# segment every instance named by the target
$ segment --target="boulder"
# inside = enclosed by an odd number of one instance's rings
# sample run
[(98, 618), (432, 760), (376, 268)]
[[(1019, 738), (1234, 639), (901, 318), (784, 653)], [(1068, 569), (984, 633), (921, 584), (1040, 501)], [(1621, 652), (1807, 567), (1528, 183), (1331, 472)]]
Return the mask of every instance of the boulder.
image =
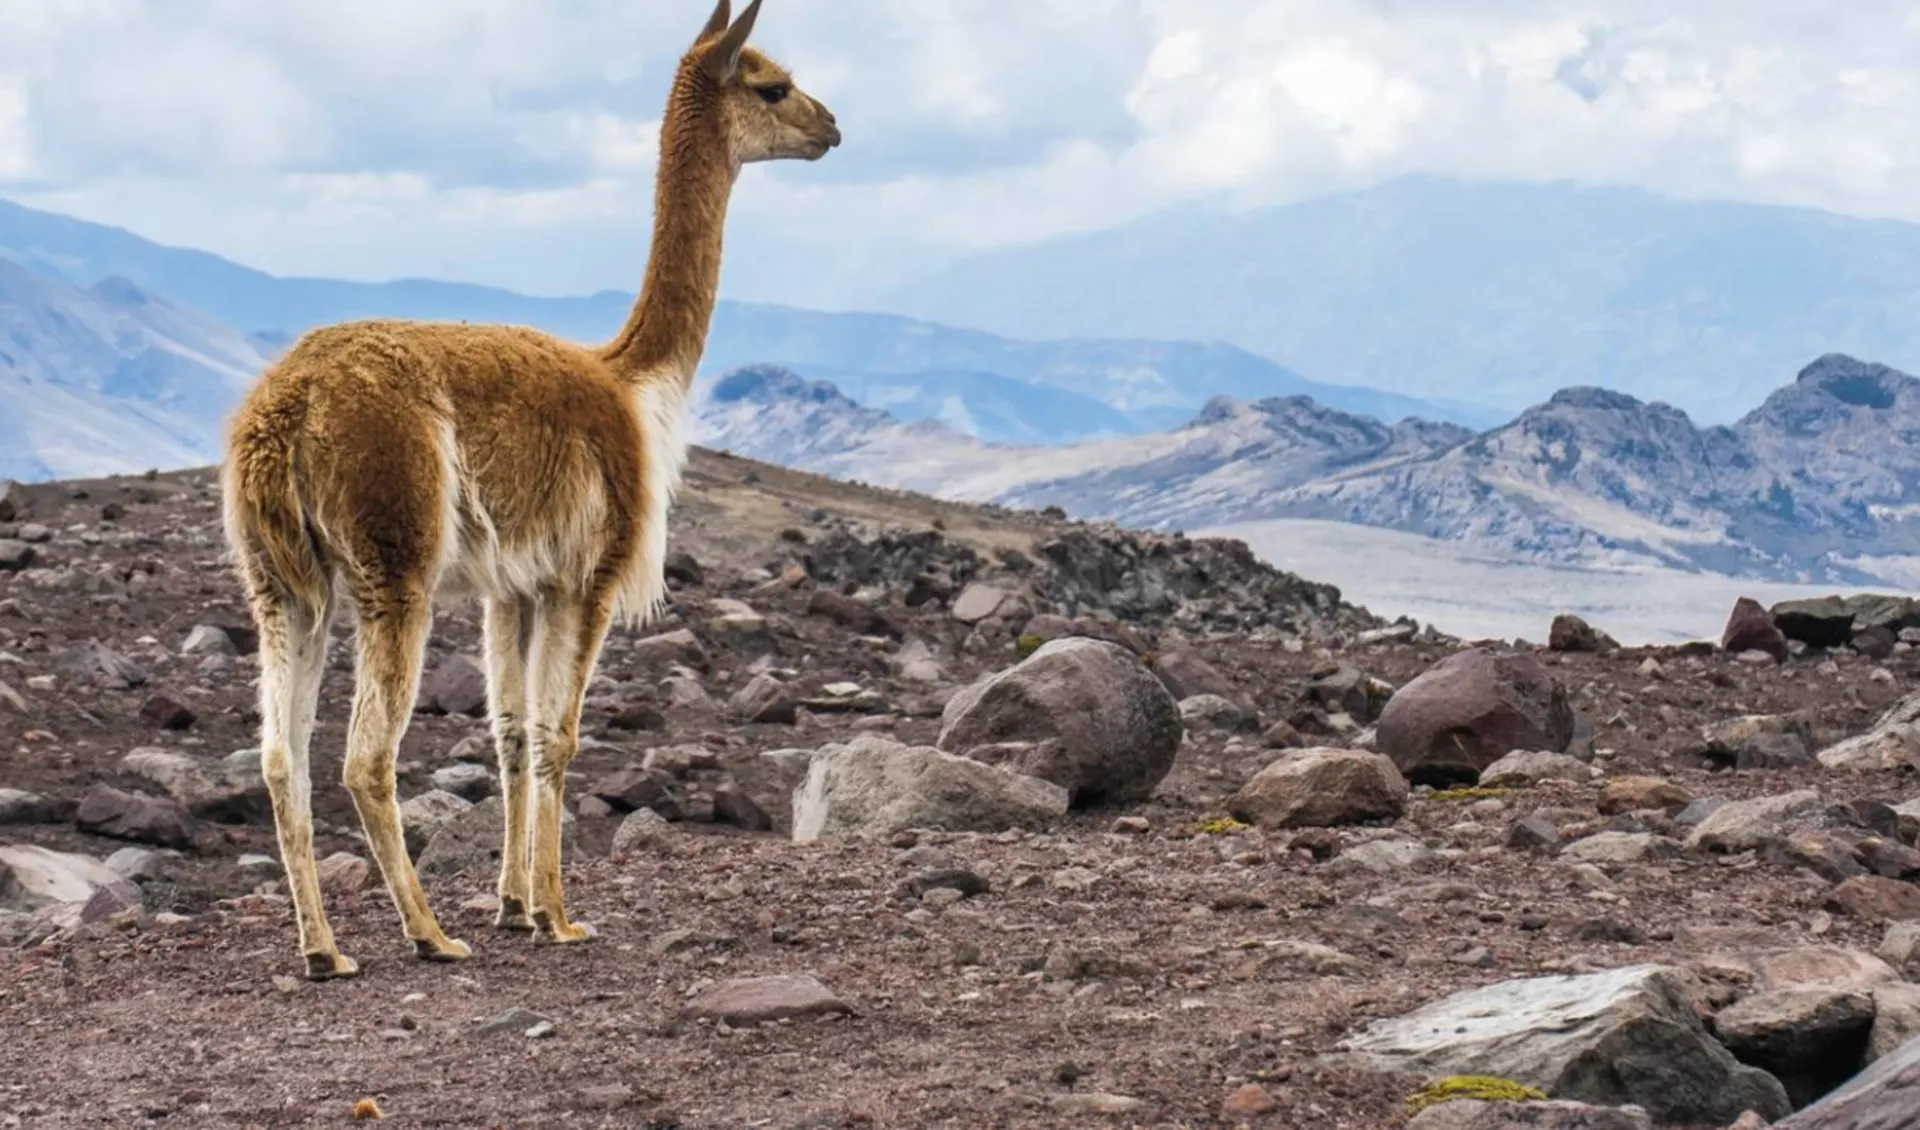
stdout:
[(1044, 644), (1023, 662), (960, 691), (947, 702), (937, 743), (940, 749), (993, 762), (1064, 788), (1077, 809), (1147, 799), (1171, 768), (1184, 734), (1177, 703), (1167, 689), (1131, 652), (1115, 644), (1083, 638), (1069, 638)]
[(1694, 798), (1684, 787), (1663, 778), (1638, 776), (1613, 779), (1604, 786), (1598, 803), (1599, 811), (1607, 816), (1630, 812), (1658, 810), (1670, 813), (1678, 812), (1694, 802)]
[(1550, 625), (1548, 644), (1550, 651), (1592, 653), (1616, 650), (1619, 644), (1605, 633), (1598, 631), (1579, 616), (1571, 614), (1559, 614)]
[(1706, 726), (1702, 732), (1707, 756), (1743, 771), (1799, 767), (1814, 764), (1811, 753), (1813, 738), (1811, 727), (1805, 718), (1795, 715), (1748, 715)]
[(155, 785), (196, 818), (222, 823), (271, 822), (272, 816), (271, 800), (261, 771), (259, 752), (252, 750), (239, 751), (217, 762), (182, 753), (147, 746), (130, 751), (120, 762), (120, 771)]
[(115, 889), (125, 901), (135, 905), (139, 900), (139, 890), (132, 882), (104, 864), (88, 856), (55, 851), (34, 845), (0, 846), (0, 909), (25, 912), (60, 906), (83, 907), (102, 889)]
[(1820, 794), (1812, 790), (1800, 790), (1792, 793), (1727, 803), (1717, 808), (1694, 828), (1687, 841), (1688, 848), (1733, 854), (1755, 850), (1782, 833), (1792, 819), (1817, 809), (1823, 803)]
[(1830, 769), (1846, 771), (1871, 771), (1908, 769), (1920, 771), (1920, 692), (1908, 696), (1885, 712), (1868, 732), (1840, 742), (1821, 750), (1816, 756), (1820, 764)]
[(1787, 989), (1753, 994), (1720, 1011), (1712, 1024), (1716, 1036), (1741, 1062), (1764, 1069), (1780, 1080), (1796, 1106), (1803, 1106), (1851, 1076), (1861, 1067), (1875, 1016), (1875, 1000), (1870, 993), (1853, 989), (1820, 987)]
[(9, 538), (0, 538), (0, 573), (21, 572), (32, 566), (37, 558), (38, 554), (34, 546), (20, 540)]
[(635, 667), (649, 671), (660, 671), (677, 664), (702, 672), (710, 670), (711, 660), (705, 648), (690, 630), (679, 629), (646, 638), (635, 643), (628, 651), (628, 659)]
[(103, 784), (96, 784), (83, 798), (75, 815), (75, 823), (81, 830), (105, 836), (164, 847), (184, 848), (191, 846), (191, 817), (181, 805), (169, 799), (153, 797), (143, 792), (126, 793)]
[(1523, 654), (1495, 654), (1482, 649), (1469, 649), (1442, 660), (1396, 692), (1381, 713), (1377, 730), (1379, 747), (1412, 782), (1439, 785), (1475, 781), (1483, 770), (1513, 750), (1564, 751), (1572, 739), (1574, 721), (1564, 686), (1536, 660)]
[(1788, 656), (1786, 639), (1763, 606), (1750, 598), (1742, 597), (1736, 603), (1722, 637), (1721, 646), (1727, 653), (1763, 652), (1773, 657), (1776, 662), (1784, 663)]
[(479, 661), (464, 654), (454, 653), (436, 666), (421, 680), (416, 709), (424, 713), (481, 718), (488, 714), (486, 674)]
[(468, 762), (457, 762), (438, 769), (431, 775), (430, 783), (435, 790), (446, 792), (476, 804), (497, 790), (498, 778), (496, 773), (484, 766)]
[(1912, 1040), (1797, 1114), (1775, 1124), (1774, 1130), (1910, 1130), (1915, 1124), (1916, 1096), (1920, 1096), (1920, 1040)]
[(1576, 862), (1600, 865), (1626, 865), (1645, 861), (1676, 857), (1680, 854), (1679, 845), (1655, 834), (1603, 831), (1568, 844), (1561, 852), (1562, 857)]
[(1771, 620), (1785, 638), (1802, 642), (1810, 646), (1830, 649), (1848, 645), (1855, 631), (1855, 612), (1845, 599), (1835, 596), (1812, 599), (1783, 601), (1774, 605), (1770, 612)]
[(1364, 751), (1318, 748), (1289, 753), (1261, 770), (1228, 801), (1229, 811), (1238, 819), (1267, 827), (1326, 827), (1396, 819), (1405, 812), (1410, 786), (1387, 757)]
[(1487, 1076), (1532, 1086), (1554, 1098), (1596, 1104), (1642, 1106), (1659, 1123), (1729, 1123), (1751, 1109), (1769, 1118), (1785, 1117), (1792, 1109), (1780, 1082), (1765, 1072), (1742, 1064), (1707, 1033), (1691, 1002), (1682, 970), (1642, 964), (1583, 976), (1548, 976), (1506, 982), (1458, 993), (1406, 1016), (1379, 1021), (1340, 1044), (1339, 1060), (1368, 1071)]
[(1860, 875), (1841, 882), (1829, 896), (1828, 904), (1836, 910), (1870, 921), (1906, 922), (1920, 920), (1920, 885), (1873, 875)]
[(825, 746), (812, 756), (806, 777), (793, 796), (793, 839), (797, 842), (864, 836), (884, 836), (911, 829), (994, 832), (1017, 828), (1043, 829), (1068, 812), (1069, 798), (1062, 786), (926, 747), (911, 747), (876, 737), (860, 737), (846, 744)]
[(13, 522), (25, 516), (29, 511), (25, 487), (19, 482), (9, 479), (0, 481), (0, 522)]

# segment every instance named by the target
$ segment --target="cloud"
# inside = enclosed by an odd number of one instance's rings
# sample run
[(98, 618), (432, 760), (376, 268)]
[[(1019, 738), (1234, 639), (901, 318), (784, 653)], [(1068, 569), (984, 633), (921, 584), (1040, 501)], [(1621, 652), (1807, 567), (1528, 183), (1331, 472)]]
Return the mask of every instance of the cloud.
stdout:
[[(1854, 0), (1838, 18), (1794, 0), (1027, 0), (769, 0), (757, 38), (839, 115), (849, 143), (822, 163), (749, 169), (736, 191), (726, 286), (740, 296), (842, 304), (863, 301), (897, 278), (974, 249), (1107, 225), (1196, 199), (1253, 207), (1363, 186), (1406, 173), (1627, 183), (1683, 197), (1720, 196), (1920, 219), (1920, 20), (1894, 0)], [(0, 0), (0, 190), (278, 269), (369, 277), (444, 273), (549, 292), (633, 285), (646, 235), (660, 106), (674, 61), (708, 11), (706, 0), (574, 0), (563, 7), (526, 0), (337, 0), (325, 5), (263, 5), (254, 0)]]

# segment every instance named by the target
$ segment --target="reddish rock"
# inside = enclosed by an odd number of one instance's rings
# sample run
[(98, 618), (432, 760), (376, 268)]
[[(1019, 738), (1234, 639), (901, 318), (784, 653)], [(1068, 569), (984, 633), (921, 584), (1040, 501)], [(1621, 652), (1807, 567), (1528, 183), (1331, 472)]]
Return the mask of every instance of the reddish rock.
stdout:
[(1778, 662), (1784, 663), (1788, 655), (1786, 637), (1775, 624), (1769, 612), (1757, 602), (1743, 596), (1736, 603), (1722, 637), (1721, 646), (1724, 651), (1735, 654), (1756, 651), (1770, 655)]
[(799, 703), (789, 692), (785, 684), (771, 674), (763, 673), (756, 676), (730, 698), (728, 705), (731, 712), (741, 720), (752, 723), (792, 725), (797, 721)]
[(316, 862), (316, 870), (322, 891), (328, 895), (339, 896), (360, 892), (368, 887), (371, 877), (371, 865), (367, 860), (351, 853), (337, 852)]
[(1834, 908), (1863, 919), (1879, 921), (1920, 921), (1920, 885), (1873, 875), (1861, 875), (1839, 884), (1829, 896), (1828, 903)]
[(1573, 718), (1564, 686), (1533, 658), (1523, 654), (1496, 654), (1477, 648), (1457, 653), (1439, 662), (1396, 692), (1380, 715), (1377, 730), (1378, 746), (1413, 783), (1441, 784), (1476, 781), (1482, 771), (1513, 750), (1564, 751), (1573, 736)]
[(587, 790), (587, 795), (605, 800), (617, 812), (623, 813), (651, 808), (672, 819), (681, 818), (681, 806), (672, 789), (673, 780), (664, 773), (635, 764), (594, 781)]
[(1278, 1101), (1263, 1087), (1256, 1083), (1247, 1083), (1235, 1090), (1224, 1103), (1224, 1113), (1229, 1117), (1237, 1118), (1256, 1117), (1273, 1112), (1279, 1108)]

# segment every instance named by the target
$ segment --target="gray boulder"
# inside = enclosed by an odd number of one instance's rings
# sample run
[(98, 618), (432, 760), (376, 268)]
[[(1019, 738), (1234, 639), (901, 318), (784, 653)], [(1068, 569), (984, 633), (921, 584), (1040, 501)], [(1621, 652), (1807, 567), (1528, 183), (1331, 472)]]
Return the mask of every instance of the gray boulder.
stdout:
[(1646, 1111), (1637, 1107), (1616, 1108), (1566, 1102), (1493, 1102), (1467, 1099), (1444, 1102), (1422, 1111), (1407, 1124), (1407, 1130), (1652, 1130), (1652, 1123)]
[(1395, 819), (1405, 812), (1410, 786), (1387, 757), (1365, 751), (1319, 748), (1288, 753), (1253, 776), (1228, 803), (1229, 810), (1239, 819), (1269, 827), (1322, 827)]
[(943, 750), (996, 764), (1065, 788), (1075, 808), (1146, 800), (1172, 767), (1184, 734), (1176, 699), (1132, 652), (1115, 644), (1083, 638), (1067, 638), (1042, 645), (1025, 661), (958, 692), (946, 705), (937, 745)]
[[(472, 871), (498, 871), (504, 835), (504, 803), (498, 795), (459, 810), (439, 824), (416, 861), (416, 870), (423, 875), (449, 875)], [(563, 811), (561, 839), (563, 863), (574, 856), (577, 849), (576, 821), (571, 811)], [(529, 813), (529, 835), (532, 826)]]
[(887, 835), (910, 829), (993, 832), (1019, 828), (1043, 829), (1069, 811), (1067, 791), (1052, 783), (925, 747), (911, 747), (877, 737), (861, 737), (843, 745), (825, 746), (814, 755), (793, 800), (793, 841)]
[(1750, 1109), (1770, 1118), (1785, 1117), (1792, 1109), (1780, 1081), (1763, 1071), (1741, 1064), (1707, 1032), (1691, 1002), (1682, 970), (1641, 964), (1586, 976), (1550, 976), (1511, 981), (1460, 993), (1403, 1017), (1380, 1021), (1340, 1045), (1339, 1060), (1371, 1071), (1492, 1076), (1532, 1086), (1556, 1099), (1615, 1106), (1633, 1104), (1645, 1108), (1658, 1123), (1730, 1123)]

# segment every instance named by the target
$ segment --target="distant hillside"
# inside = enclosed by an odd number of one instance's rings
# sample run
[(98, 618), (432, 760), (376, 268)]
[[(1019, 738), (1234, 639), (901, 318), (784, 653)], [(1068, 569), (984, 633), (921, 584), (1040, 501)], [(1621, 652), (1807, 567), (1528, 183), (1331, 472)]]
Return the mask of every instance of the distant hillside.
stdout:
[(1806, 359), (1835, 351), (1920, 369), (1920, 225), (1848, 218), (1802, 209), (1663, 199), (1638, 190), (1547, 184), (1471, 183), (1415, 176), (1363, 192), (1236, 214), (1190, 206), (1123, 226), (981, 255), (896, 292), (883, 305), (902, 312), (1022, 337), (1128, 336), (1229, 341), (1327, 380), (1390, 389), (1415, 397), (1467, 396), (1513, 413), (1568, 387), (1603, 387), (1677, 405), (1707, 423), (1731, 423)]
[[(940, 419), (989, 441), (1053, 443), (1158, 430), (1187, 420), (1215, 395), (1246, 397), (1310, 395), (1323, 402), (1392, 419), (1410, 415), (1487, 426), (1504, 417), (1469, 404), (1425, 401), (1377, 390), (1320, 384), (1245, 350), (1219, 344), (1134, 340), (1131, 334), (1076, 342), (1025, 342), (892, 315), (816, 312), (771, 305), (722, 302), (716, 313), (703, 370), (708, 376), (753, 363), (777, 363), (807, 376), (832, 379), (855, 395), (910, 418)], [(611, 338), (631, 309), (632, 293), (612, 291), (578, 298), (539, 298), (486, 287), (414, 279), (375, 284), (272, 276), (204, 252), (161, 246), (128, 232), (0, 201), (0, 255), (80, 288), (118, 277), (208, 314), (248, 335), (264, 353), (278, 353), (297, 334), (322, 323), (375, 316), (529, 324), (576, 341)]]
[(85, 289), (67, 285), (0, 258), (0, 477), (27, 481), (193, 465), (218, 459), (221, 418), (264, 361), (244, 337), (199, 312), (180, 307), (123, 279), (109, 278)]
[(1322, 519), (1412, 533), (1535, 564), (1657, 566), (1787, 581), (1911, 586), (1920, 573), (1920, 381), (1889, 368), (1831, 354), (1820, 358), (1735, 425), (1701, 428), (1677, 408), (1595, 388), (1564, 390), (1505, 426), (1477, 435), (1456, 426), (1408, 420), (1392, 426), (1296, 398), (1252, 402), (1216, 401), (1185, 427), (1151, 435), (1062, 447), (987, 446), (932, 424), (908, 425), (852, 402), (829, 386), (774, 369), (728, 377), (725, 403), (701, 407), (699, 435), (709, 445), (832, 475), (927, 491), (944, 497), (1030, 507), (1058, 505), (1077, 515), (1149, 527), (1194, 529), (1275, 519)]

